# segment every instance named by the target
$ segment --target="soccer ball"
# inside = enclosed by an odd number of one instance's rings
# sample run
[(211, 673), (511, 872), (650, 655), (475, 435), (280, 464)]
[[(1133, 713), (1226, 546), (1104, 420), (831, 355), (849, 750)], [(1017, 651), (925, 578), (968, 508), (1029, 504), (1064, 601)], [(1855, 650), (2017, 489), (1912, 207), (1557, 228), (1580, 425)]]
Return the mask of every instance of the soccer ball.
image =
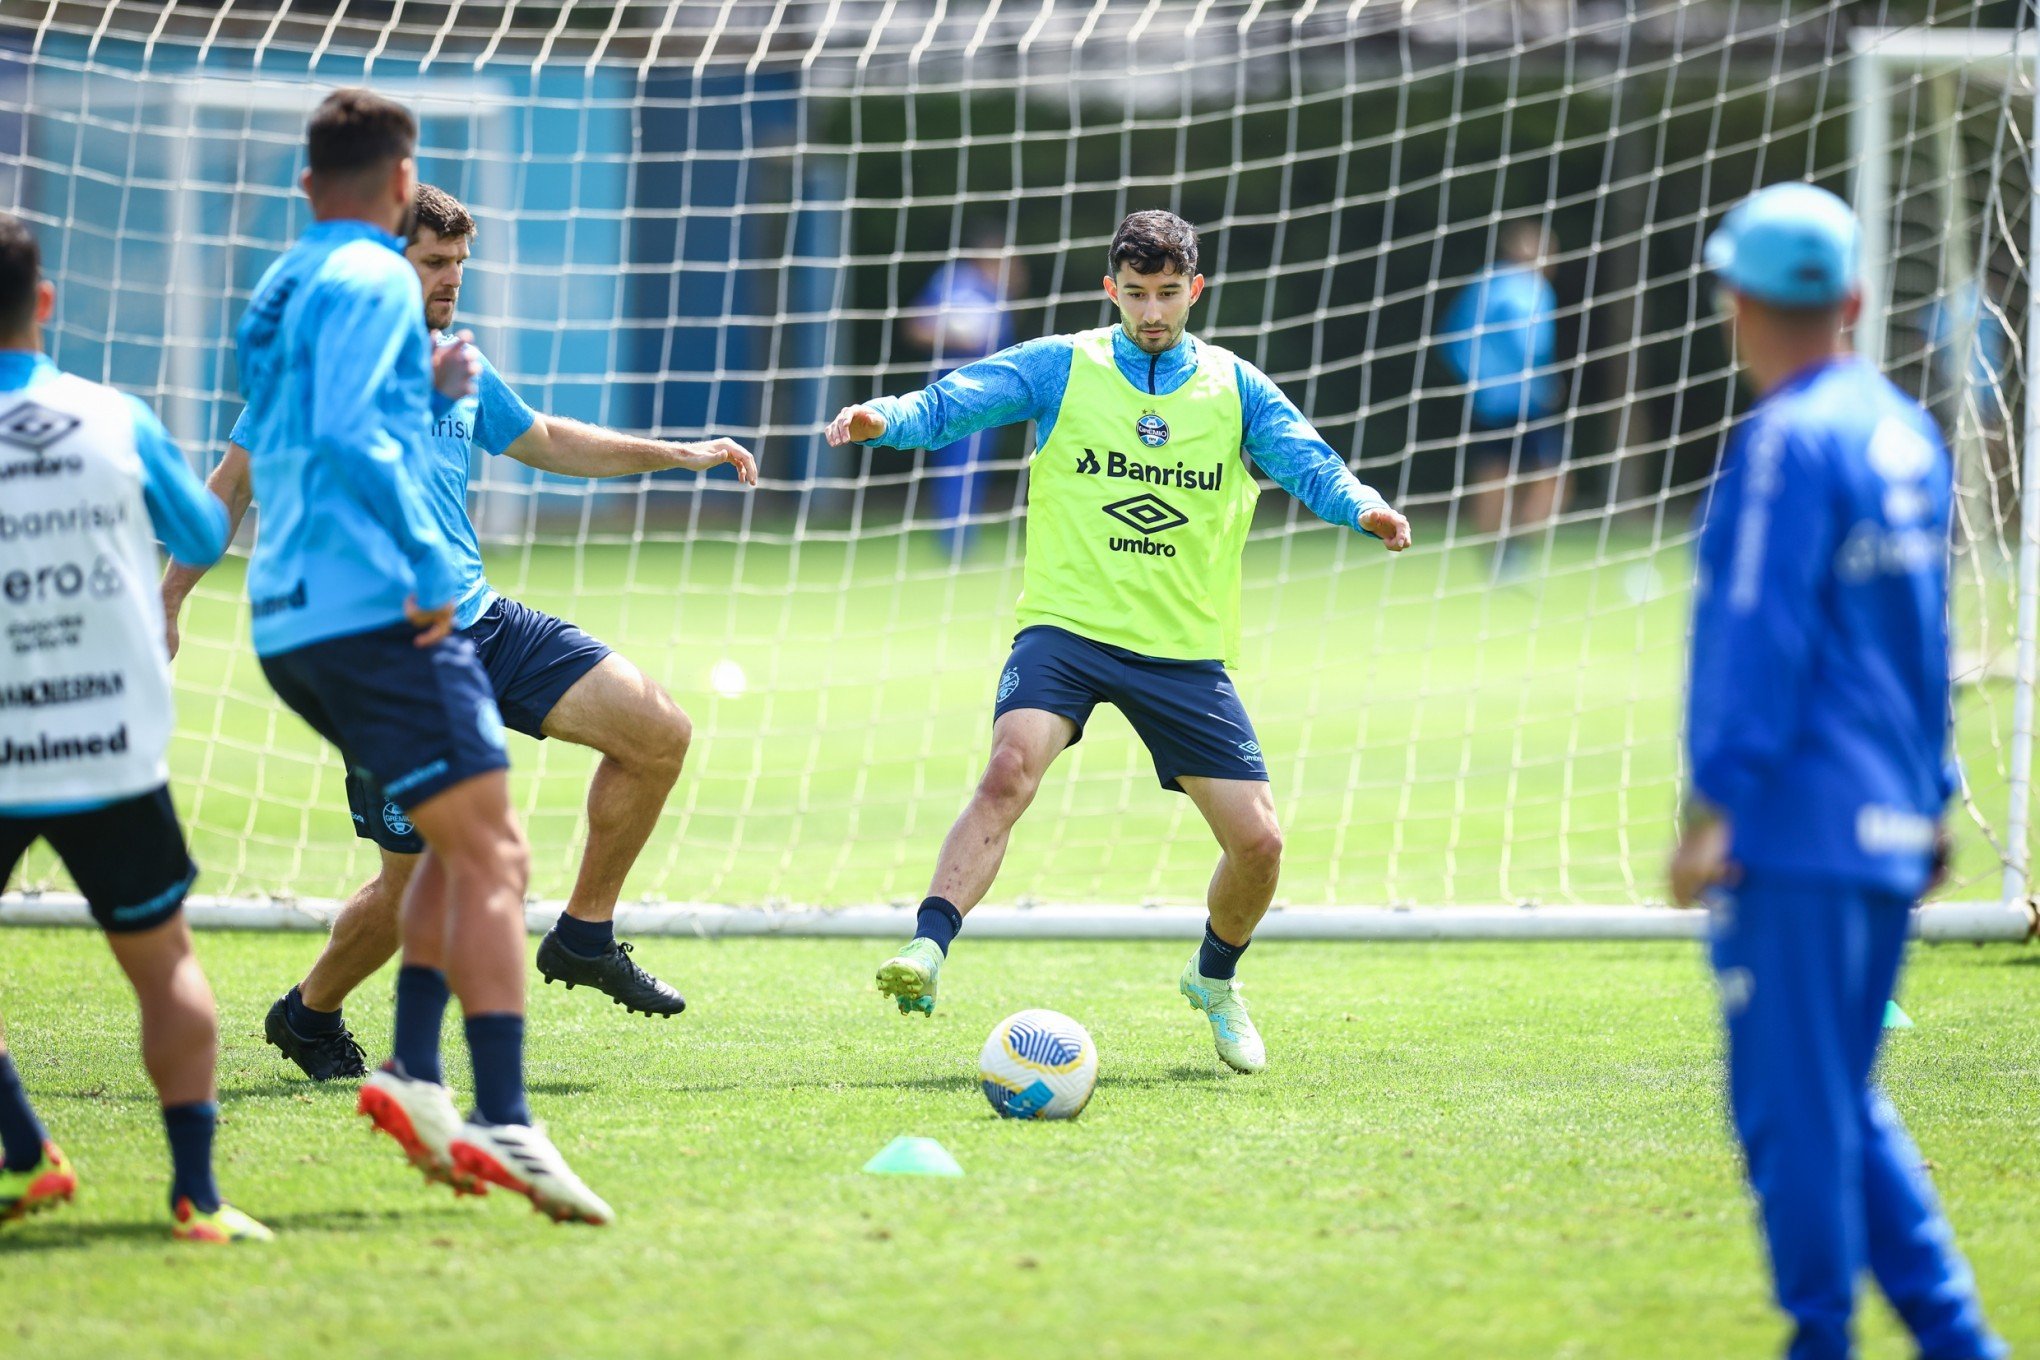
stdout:
[(1069, 1119), (1083, 1111), (1094, 1090), (1098, 1071), (1095, 1044), (1083, 1026), (1065, 1015), (1046, 1009), (1029, 1009), (1007, 1017), (994, 1027), (980, 1055), (980, 1077), (983, 1091), (995, 1110), (1007, 1118)]

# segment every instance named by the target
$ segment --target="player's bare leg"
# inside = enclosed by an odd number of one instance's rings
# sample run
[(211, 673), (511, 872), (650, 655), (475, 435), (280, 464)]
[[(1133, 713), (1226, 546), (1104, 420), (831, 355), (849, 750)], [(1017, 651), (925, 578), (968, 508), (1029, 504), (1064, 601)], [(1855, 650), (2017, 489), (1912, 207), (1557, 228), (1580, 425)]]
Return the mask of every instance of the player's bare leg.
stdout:
[(1517, 524), (1521, 530), (1540, 528), (1551, 519), (1561, 500), (1563, 488), (1563, 475), (1555, 470), (1526, 479), (1520, 488), (1520, 512)]
[(961, 914), (966, 914), (984, 898), (1001, 867), (1012, 829), (1031, 803), (1050, 765), (1066, 749), (1077, 734), (1076, 724), (1064, 716), (1036, 709), (1014, 709), (994, 721), (992, 752), (973, 796), (946, 836), (928, 893), (951, 902)]
[(195, 954), (188, 924), (181, 913), (148, 930), (107, 934), (113, 954), (137, 995), (143, 1062), (160, 1099), (174, 1167), (171, 1203), (174, 1236), (181, 1240), (214, 1243), (270, 1240), (269, 1230), (221, 1200), (213, 1179), (212, 1144), (217, 1115), (216, 1065), (218, 1042), (217, 1014), (213, 994)]
[[(1031, 803), (1048, 768), (1077, 735), (1077, 725), (1065, 716), (1036, 709), (1013, 709), (994, 722), (992, 751), (976, 791), (944, 840), (916, 938), (878, 970), (879, 991), (895, 999), (902, 1013), (933, 1011), (937, 976), (956, 923), (982, 900), (998, 874), (1014, 826)], [(953, 911), (954, 920), (936, 920)]]
[[(619, 655), (612, 653), (568, 689), (542, 723), (545, 735), (602, 752), (588, 795), (588, 840), (563, 923), (541, 942), (537, 966), (546, 980), (596, 987), (629, 1010), (664, 1016), (683, 1011), (686, 1002), (675, 989), (646, 973), (630, 957), (630, 945), (616, 942), (611, 924), (627, 876), (651, 834), (683, 766), (692, 735), (691, 721), (664, 689)], [(575, 930), (580, 940), (564, 938), (575, 922), (602, 925), (600, 934)]]
[(382, 849), (378, 875), (355, 891), (340, 911), (320, 956), (302, 982), (274, 1003), (265, 1018), (265, 1038), (315, 1081), (366, 1078), (365, 1054), (345, 1023), (342, 1008), (347, 997), (395, 955), (400, 943), (399, 915), (404, 894), (421, 857)]
[(142, 1058), (164, 1106), (209, 1102), (216, 1100), (215, 1070), (218, 1034), (214, 997), (193, 950), (189, 927), (181, 913), (151, 930), (106, 935), (113, 954), (135, 990), (140, 1012)]
[(466, 1014), (523, 1013), (525, 1000), (524, 941), (524, 895), (529, 877), (529, 848), (510, 806), (507, 772), (499, 770), (466, 779), (408, 811), (429, 848), (405, 896), (401, 922), (404, 963), (440, 968)]
[[(570, 1168), (526, 1105), (523, 1064), (525, 986), (524, 895), (529, 873), (529, 849), (510, 807), (507, 773), (500, 770), (462, 782), (409, 811), (429, 847), (405, 901), (402, 924), (406, 975), (434, 961), (461, 1005), (474, 1076), (475, 1108), (446, 1145), (456, 1186), (490, 1183), (513, 1189), (554, 1220), (605, 1224), (614, 1214)], [(404, 1013), (400, 991), (399, 1040), (413, 1042), (404, 1032), (417, 1018)]]
[(403, 897), (421, 856), (380, 850), (381, 863), (376, 877), (355, 891), (336, 918), (326, 946), (298, 989), (305, 1005), (317, 1011), (338, 1011), (348, 996), (395, 955), (400, 944), (399, 919)]
[[(447, 1001), (457, 995), (467, 1016), (488, 1016), (521, 1031), (524, 1002), (523, 891), (528, 878), (528, 851), (509, 805), (507, 772), (497, 770), (462, 781), (408, 811), (428, 846), (409, 881), (399, 921), (404, 963), (398, 974), (391, 1061), (364, 1084), (358, 1108), (401, 1145), (411, 1161), (429, 1178), (471, 1189), (470, 1179), (456, 1169), (451, 1151), (461, 1123), (442, 1078), (440, 1038)], [(521, 1058), (512, 1062), (513, 1113), (522, 1112)]]
[(603, 753), (588, 794), (589, 837), (567, 911), (575, 918), (590, 921), (612, 920), (624, 881), (651, 834), (683, 766), (692, 736), (692, 722), (665, 690), (620, 655), (612, 653), (566, 691), (542, 724), (546, 736), (591, 748)]
[(1269, 783), (1185, 776), (1177, 781), (1198, 807), (1220, 843), (1221, 856), (1208, 890), (1209, 924), (1205, 943), (1178, 980), (1181, 993), (1211, 1021), (1215, 1046), (1222, 1060), (1239, 1072), (1258, 1072), (1266, 1066), (1265, 1048), (1239, 994), (1233, 967), (1271, 903), (1279, 879), (1283, 842)]

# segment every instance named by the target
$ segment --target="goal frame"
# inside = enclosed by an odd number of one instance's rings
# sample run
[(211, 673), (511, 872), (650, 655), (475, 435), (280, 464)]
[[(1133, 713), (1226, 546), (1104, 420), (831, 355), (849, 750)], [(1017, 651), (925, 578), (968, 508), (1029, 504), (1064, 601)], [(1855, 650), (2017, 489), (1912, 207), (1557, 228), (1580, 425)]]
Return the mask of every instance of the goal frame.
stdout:
[[(2016, 30), (1861, 29), (1850, 36), (1852, 193), (1864, 225), (1865, 306), (1857, 343), (1873, 362), (1884, 358), (1890, 287), (1892, 112), (1900, 81), (1920, 73), (1957, 70), (2040, 88), (2040, 34)], [(2040, 933), (2029, 877), (2036, 688), (2040, 688), (2040, 414), (2040, 306), (2029, 306), (2026, 327), (2027, 410), (2022, 432), (2014, 683), (2003, 867), (1995, 900), (1934, 903), (1915, 913), (1915, 932), (1924, 939), (2023, 940)], [(1550, 906), (1531, 903), (1452, 907), (1277, 907), (1259, 933), (1266, 939), (1462, 939), (1543, 940), (1692, 938), (1705, 930), (1705, 915), (1646, 902), (1628, 906)], [(814, 908), (771, 901), (758, 909), (709, 903), (648, 901), (622, 905), (617, 920), (633, 934), (704, 937), (780, 935), (894, 937), (911, 928), (913, 906), (901, 902)], [(1037, 907), (1025, 904), (987, 907), (974, 914), (972, 933), (1001, 938), (1193, 939), (1202, 925), (1202, 908), (1098, 903)], [(280, 895), (192, 898), (190, 917), (202, 927), (260, 929), (325, 929), (339, 911), (338, 900)], [(48, 892), (0, 896), (0, 924), (90, 924), (82, 901), (73, 895)], [(548, 925), (558, 904), (533, 902), (527, 920), (535, 930)], [(2040, 100), (2033, 116), (2033, 182), (2040, 185)], [(2040, 211), (2030, 221), (2032, 258), (2040, 260)]]
[[(1873, 28), (1851, 33), (1853, 199), (1862, 228), (1863, 308), (1856, 330), (1856, 348), (1873, 363), (1882, 366), (1890, 310), (1892, 181), (1890, 128), (1896, 79), (1962, 71), (2014, 83), (2023, 69), (2040, 95), (2040, 33), (2016, 30), (1948, 30)], [(2032, 904), (2030, 831), (2035, 730), (2036, 638), (2040, 638), (2040, 306), (2028, 305), (2025, 341), (2025, 415), (2022, 435), (2012, 740), (2005, 828), (2006, 860), (2001, 878), (2000, 901), (2006, 905)], [(2032, 183), (2040, 186), (2040, 97), (2031, 115)], [(2029, 214), (2029, 271), (2040, 256), (2040, 211)]]

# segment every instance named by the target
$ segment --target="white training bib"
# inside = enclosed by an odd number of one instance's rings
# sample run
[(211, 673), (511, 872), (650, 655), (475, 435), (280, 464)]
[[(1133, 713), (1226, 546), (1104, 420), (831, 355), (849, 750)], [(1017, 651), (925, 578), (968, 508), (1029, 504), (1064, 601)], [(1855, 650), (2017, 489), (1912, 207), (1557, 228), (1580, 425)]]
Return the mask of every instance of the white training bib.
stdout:
[(174, 722), (154, 536), (143, 494), (143, 474), (131, 409), (116, 390), (66, 374), (0, 396), (0, 808), (119, 800), (146, 792), (167, 782), (166, 752)]

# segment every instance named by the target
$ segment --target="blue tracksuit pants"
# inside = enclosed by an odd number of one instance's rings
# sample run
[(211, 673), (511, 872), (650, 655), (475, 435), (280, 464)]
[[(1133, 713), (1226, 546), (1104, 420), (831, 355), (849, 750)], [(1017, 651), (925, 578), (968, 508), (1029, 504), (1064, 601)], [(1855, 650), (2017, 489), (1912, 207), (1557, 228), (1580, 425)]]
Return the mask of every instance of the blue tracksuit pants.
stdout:
[(1924, 1360), (1976, 1360), (2008, 1354), (1984, 1321), (1974, 1281), (1934, 1196), (1919, 1153), (1892, 1106), (1871, 1081), (1886, 1004), (1893, 993), (1906, 942), (1910, 902), (1902, 897), (1839, 881), (1765, 879), (1755, 874), (1716, 902), (1712, 947), (1726, 1021), (1730, 1106), (1759, 1205), (1780, 1304), (1797, 1326), (1787, 1354), (1793, 1360), (1841, 1360), (1851, 1354), (1850, 1321), (1857, 1279), (1866, 1267), (1913, 1333)]

